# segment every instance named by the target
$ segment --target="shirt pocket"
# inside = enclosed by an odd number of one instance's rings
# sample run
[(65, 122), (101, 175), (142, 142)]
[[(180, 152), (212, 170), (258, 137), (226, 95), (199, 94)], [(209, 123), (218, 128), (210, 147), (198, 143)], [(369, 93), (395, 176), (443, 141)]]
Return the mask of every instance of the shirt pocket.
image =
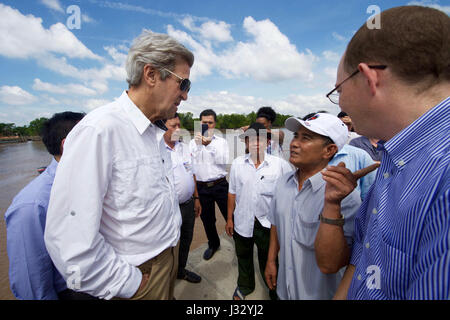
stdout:
[(316, 215), (309, 214), (301, 215), (307, 212), (304, 211), (299, 213), (294, 220), (293, 230), (293, 234), (294, 240), (304, 247), (310, 250), (315, 250), (314, 245), (315, 240), (319, 227), (320, 222), (318, 219), (318, 214)]
[(271, 198), (273, 197), (277, 180), (276, 177), (270, 176), (264, 176), (263, 180), (262, 178), (259, 185), (259, 193), (263, 196), (265, 196)]
[(411, 256), (399, 250), (380, 239), (379, 255), (381, 256), (380, 262), (381, 288), (386, 292), (388, 296), (393, 297), (393, 299), (409, 299), (406, 295), (410, 282), (410, 273), (412, 262)]
[(126, 209), (131, 212), (134, 208), (143, 209), (148, 205), (148, 202), (152, 200), (159, 183), (162, 179), (164, 172), (162, 164), (162, 160), (156, 157), (146, 157), (138, 159), (116, 161), (113, 165), (110, 187), (114, 201), (118, 209)]

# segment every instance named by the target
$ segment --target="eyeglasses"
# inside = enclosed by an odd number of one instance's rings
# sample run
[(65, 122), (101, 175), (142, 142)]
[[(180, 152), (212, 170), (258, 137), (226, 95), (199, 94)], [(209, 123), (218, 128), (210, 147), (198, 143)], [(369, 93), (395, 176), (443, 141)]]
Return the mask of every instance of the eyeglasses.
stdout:
[[(340, 83), (331, 91), (325, 96), (331, 101), (331, 102), (335, 104), (339, 104), (339, 100), (340, 92), (336, 90), (338, 90), (341, 87), (344, 82), (356, 75), (359, 71), (359, 69), (357, 69), (357, 70), (350, 75), (350, 76), (345, 79)], [(372, 66), (368, 66), (369, 68), (374, 69), (378, 69), (383, 70), (387, 68), (387, 66), (385, 65), (374, 65)]]
[(180, 81), (180, 90), (182, 91), (189, 92), (191, 85), (191, 81), (188, 79), (183, 78), (179, 76), (173, 72), (165, 68), (162, 69), (177, 77)]

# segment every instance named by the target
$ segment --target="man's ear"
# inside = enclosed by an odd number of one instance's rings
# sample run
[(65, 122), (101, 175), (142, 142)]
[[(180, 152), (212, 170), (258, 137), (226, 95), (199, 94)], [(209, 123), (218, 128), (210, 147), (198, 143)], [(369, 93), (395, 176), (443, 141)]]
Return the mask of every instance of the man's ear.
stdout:
[(361, 63), (357, 66), (359, 71), (365, 79), (372, 95), (375, 95), (380, 80), (378, 72), (380, 72), (376, 69), (371, 68), (365, 63)]
[(62, 139), (60, 146), (60, 155), (64, 154), (63, 153), (64, 145), (66, 138)]
[(328, 144), (325, 148), (324, 158), (327, 158), (329, 160), (338, 152), (338, 148), (336, 144)]
[(150, 86), (154, 86), (156, 82), (157, 76), (158, 71), (150, 64), (146, 64), (143, 69), (143, 71), (142, 80), (149, 84)]

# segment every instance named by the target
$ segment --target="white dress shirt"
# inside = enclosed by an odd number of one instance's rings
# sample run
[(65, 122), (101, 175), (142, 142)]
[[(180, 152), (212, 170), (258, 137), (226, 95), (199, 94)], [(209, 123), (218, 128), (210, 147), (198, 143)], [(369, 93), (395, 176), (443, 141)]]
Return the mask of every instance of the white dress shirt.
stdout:
[(244, 237), (253, 237), (254, 222), (255, 216), (263, 227), (270, 228), (271, 224), (267, 218), (270, 208), (270, 203), (273, 197), (276, 182), (280, 177), (289, 172), (294, 171), (289, 163), (279, 157), (266, 154), (263, 162), (256, 168), (249, 154), (238, 157), (234, 160), (231, 166), (229, 180), (229, 193), (236, 195), (236, 205), (234, 213), (234, 228), (237, 233)]
[(227, 141), (223, 138), (214, 135), (211, 142), (206, 146), (197, 144), (193, 138), (190, 142), (189, 147), (192, 156), (194, 173), (196, 177), (197, 181), (206, 182), (213, 181), (225, 177), (227, 174), (226, 166), (229, 158), (229, 150)]
[(176, 141), (173, 149), (165, 143), (165, 147), (171, 156), (172, 168), (174, 179), (174, 183), (178, 198), (180, 204), (184, 203), (191, 199), (194, 193), (195, 189), (195, 185), (193, 176), (191, 155), (187, 144)]
[(56, 267), (66, 280), (79, 282), (80, 287), (76, 289), (104, 299), (115, 297), (129, 298), (136, 292), (143, 276), (137, 266), (156, 256), (164, 250), (177, 244), (180, 234), (181, 218), (176, 193), (167, 168), (171, 167), (170, 158), (164, 148), (161, 148), (155, 134), (161, 130), (151, 123), (124, 92), (116, 101), (92, 111), (77, 124), (67, 137), (64, 147), (64, 152), (58, 167), (51, 194), (45, 231), (45, 242), (49, 253)]

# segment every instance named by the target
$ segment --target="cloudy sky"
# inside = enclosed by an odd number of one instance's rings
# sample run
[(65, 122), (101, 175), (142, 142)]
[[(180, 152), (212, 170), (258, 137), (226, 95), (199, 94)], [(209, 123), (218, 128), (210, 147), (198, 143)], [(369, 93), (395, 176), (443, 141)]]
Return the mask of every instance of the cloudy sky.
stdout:
[(0, 121), (24, 126), (37, 117), (49, 117), (54, 113), (68, 110), (88, 112), (115, 99), (127, 88), (124, 61), (133, 39), (146, 29), (171, 35), (195, 53), (195, 63), (191, 73), (192, 87), (188, 99), (179, 106), (179, 112), (193, 112), (196, 117), (204, 108), (213, 108), (218, 113), (249, 113), (264, 105), (272, 105), (278, 113), (302, 116), (312, 111), (325, 110), (337, 114), (340, 109), (325, 98), (325, 94), (334, 87), (337, 65), (352, 34), (373, 15), (370, 5), (376, 5), (382, 10), (395, 6), (413, 4), (432, 6), (450, 14), (450, 2), (433, 0), (410, 1), (390, 0), (348, 0), (344, 1), (314, 0), (229, 0), (225, 1), (207, 0), (172, 1), (164, 0), (141, 1), (135, 0), (0, 0)]

